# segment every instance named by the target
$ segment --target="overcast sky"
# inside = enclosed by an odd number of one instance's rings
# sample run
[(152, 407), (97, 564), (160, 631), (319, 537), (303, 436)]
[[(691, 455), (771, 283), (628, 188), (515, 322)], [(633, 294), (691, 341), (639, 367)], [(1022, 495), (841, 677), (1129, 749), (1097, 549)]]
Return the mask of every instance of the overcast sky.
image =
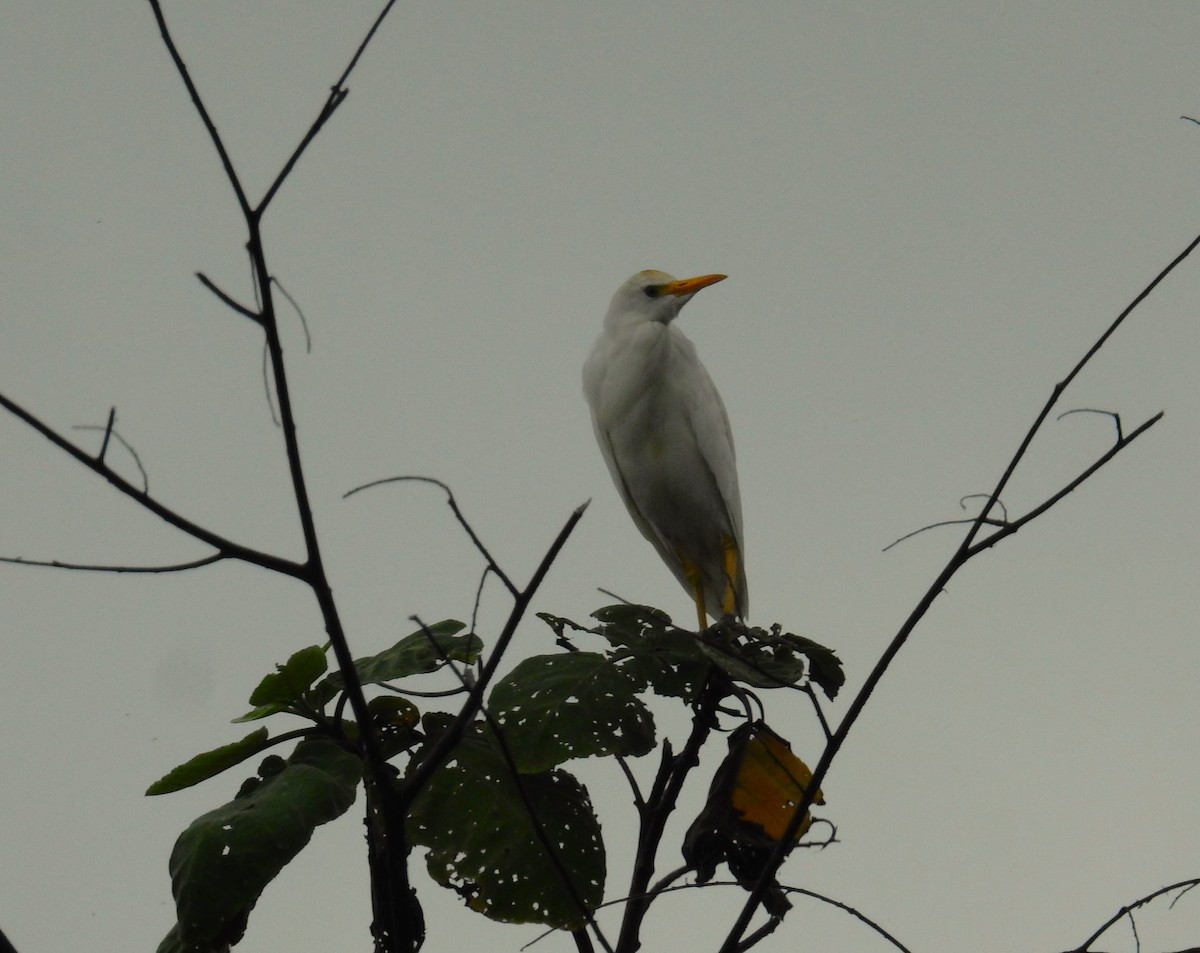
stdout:
[[(407, 618), (468, 618), (481, 565), (435, 489), (405, 484), (341, 501), (344, 490), (378, 477), (415, 472), (444, 479), (507, 572), (524, 580), (573, 508), (594, 500), (533, 607), (582, 620), (613, 591), (690, 620), (690, 602), (627, 518), (594, 445), (578, 374), (615, 287), (640, 268), (731, 276), (695, 299), (680, 316), (724, 396), (737, 443), (755, 624), (775, 622), (837, 648), (850, 678), (835, 719), (961, 537), (959, 529), (932, 530), (884, 554), (884, 545), (919, 526), (961, 515), (960, 497), (989, 490), (1050, 391), (1118, 311), (1200, 231), (1200, 127), (1179, 118), (1200, 113), (1200, 6), (1135, 3), (973, 4), (612, 3), (399, 3), (352, 78), (350, 96), (279, 195), (264, 224), (271, 267), (306, 315), (314, 347), (285, 310), (283, 327), (305, 463), (333, 584), (356, 655), (377, 651), (413, 629)], [(853, 904), (921, 953), (1047, 951), (1076, 946), (1124, 903), (1199, 872), (1200, 623), (1200, 400), (1195, 389), (1200, 258), (1172, 275), (1109, 344), (1061, 404), (1119, 411), (1127, 428), (1162, 409), (1166, 418), (1063, 504), (969, 566), (948, 588), (884, 680), (823, 787), (841, 844), (790, 860), (783, 878)], [(236, 206), (143, 2), (60, 5), (14, 0), (0, 17), (2, 334), (0, 391), (94, 450), (110, 406), (147, 469), (153, 496), (213, 530), (293, 558), (301, 554), (280, 436), (263, 395), (260, 335), (195, 282), (201, 270), (242, 301), (253, 300)], [(299, 585), (240, 565), (137, 579), (1, 566), (0, 925), (22, 952), (151, 950), (174, 920), (166, 862), (175, 837), (193, 817), (231, 797), (241, 775), (227, 775), (181, 794), (146, 800), (144, 787), (193, 753), (241, 737), (232, 719), (261, 675), (300, 646), (325, 641), (315, 603)], [(260, 194), (305, 130), (379, 7), (375, 2), (169, 2), (169, 21), (252, 196)], [(0, 555), (153, 565), (205, 555), (13, 419), (0, 417)], [(358, 807), (325, 829), (262, 898), (244, 943), (247, 951), (369, 949), (366, 869)], [(1077, 414), (1047, 425), (1005, 499), (1011, 516), (1034, 506), (1111, 445), (1111, 419)], [(646, 949), (710, 950), (743, 899), (740, 890), (681, 891), (655, 909)], [(520, 948), (537, 930), (489, 924), (422, 879), (432, 952)], [(803, 900), (762, 950), (876, 951), (887, 946), (844, 914)], [(610, 764), (579, 764), (610, 838), (610, 897), (624, 889), (632, 827), (628, 791)], [(1138, 916), (1144, 950), (1197, 943), (1200, 893)], [(770, 722), (814, 762), (820, 734), (798, 702), (770, 698)], [(512, 658), (552, 650), (551, 633), (533, 619), (520, 630)], [(489, 642), (509, 607), (497, 586), (487, 592), (478, 631)], [(679, 741), (687, 713), (662, 705), (660, 732)], [(1100, 948), (1133, 950), (1128, 928)], [(108, 458), (131, 478), (133, 462), (114, 448)]]

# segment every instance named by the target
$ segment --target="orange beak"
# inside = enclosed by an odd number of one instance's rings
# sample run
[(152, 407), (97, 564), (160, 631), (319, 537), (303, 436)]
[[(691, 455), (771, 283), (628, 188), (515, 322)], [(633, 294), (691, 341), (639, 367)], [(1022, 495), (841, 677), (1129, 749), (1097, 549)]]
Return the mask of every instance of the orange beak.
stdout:
[(697, 277), (672, 281), (662, 286), (660, 294), (681, 296), (693, 294), (706, 287), (723, 280), (728, 276), (721, 274), (710, 274)]

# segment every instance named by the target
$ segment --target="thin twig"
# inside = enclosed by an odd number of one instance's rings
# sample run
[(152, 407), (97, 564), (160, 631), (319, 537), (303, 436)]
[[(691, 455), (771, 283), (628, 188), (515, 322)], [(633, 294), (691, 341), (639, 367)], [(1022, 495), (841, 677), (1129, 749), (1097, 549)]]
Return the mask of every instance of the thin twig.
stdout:
[(91, 431), (104, 430), (104, 436), (101, 450), (96, 457), (96, 462), (105, 465), (106, 450), (112, 437), (126, 449), (132, 458), (142, 478), (142, 494), (149, 494), (148, 473), (134, 447), (113, 428), (115, 420), (115, 408), (110, 411), (109, 421), (104, 428), (94, 425), (73, 425), (71, 429), (81, 431)]
[(993, 534), (981, 540), (966, 550), (966, 558), (970, 558), (1016, 532), (1025, 525), (1042, 514), (1061, 501), (1095, 473), (1130, 443), (1159, 421), (1164, 416), (1163, 412), (1159, 412), (1144, 422), (1120, 440), (1107, 452), (1061, 489), (1050, 497), (1021, 517), (1010, 522)]
[(503, 629), (497, 638), (488, 662), (484, 665), (470, 694), (455, 719), (414, 772), (404, 783), (401, 798), (406, 807), (425, 786), (434, 773), (449, 756), (461, 738), (467, 726), (479, 711), (483, 703), (483, 697), (529, 604), (545, 576), (587, 507), (586, 502), (572, 513), (545, 554), (526, 587), (517, 593), (514, 605)]
[(196, 272), (195, 276), (201, 283), (223, 303), (232, 310), (261, 326), (262, 319), (260, 314), (238, 302), (217, 286), (203, 272)]
[(256, 565), (296, 578), (304, 578), (304, 567), (300, 564), (269, 553), (238, 544), (195, 523), (157, 501), (57, 432), (31, 413), (0, 393), (0, 406), (35, 430), (86, 467), (104, 478), (109, 484), (170, 525), (210, 546), (224, 556)]
[(635, 776), (634, 776), (626, 758), (620, 754), (614, 754), (614, 757), (623, 773), (629, 785), (635, 807), (640, 815), (644, 813), (645, 807), (645, 801)]
[(285, 163), (254, 211), (254, 218), (260, 218), (307, 148), (329, 119), (349, 94), (349, 90), (345, 88), (345, 84), (374, 35), (397, 0), (388, 1), (368, 31), (343, 72), (331, 88), (329, 95), (314, 121), (299, 144)]
[(737, 947), (737, 953), (745, 953), (773, 932), (782, 921), (782, 916), (772, 914), (765, 923), (746, 937)]
[[(840, 901), (809, 889), (785, 885), (780, 885), (781, 890), (788, 893), (804, 896), (832, 906), (850, 915), (871, 929), (902, 953), (912, 953), (907, 947), (880, 925), (856, 909)], [(671, 881), (688, 872), (689, 868), (683, 867), (670, 873), (654, 886), (652, 893), (663, 894), (689, 890), (700, 890), (719, 887), (745, 887), (739, 880), (714, 880), (703, 883), (692, 883), (672, 885)], [(627, 903), (633, 898), (623, 897), (604, 902), (598, 909)], [(548, 930), (540, 934), (520, 949), (524, 950), (556, 931)], [(1082, 949), (1070, 953), (1087, 953)]]
[(776, 876), (834, 759), (879, 682), (919, 622), (956, 572), (974, 555), (1008, 535), (1056, 503), (1130, 443), (1132, 439), (1161, 419), (1161, 414), (1155, 416), (1118, 443), (1078, 478), (1024, 517), (975, 546), (976, 537), (989, 520), (990, 514), (1032, 442), (1064, 391), (1132, 312), (1200, 243), (1198, 235), (1133, 300), (1114, 320), (1064, 378), (1053, 389), (1051, 395), (1028, 430), (978, 516), (955, 552), (898, 631), (866, 679), (824, 751), (782, 837), (778, 840), (718, 953), (735, 953), (751, 919)]
[(272, 278), (273, 282), (278, 289), (295, 311), (300, 320), (301, 326), (305, 336), (306, 353), (311, 353), (312, 349), (312, 340), (308, 323), (303, 311), (278, 278)]
[(243, 215), (248, 220), (252, 218), (253, 212), (223, 141), (210, 115), (170, 34), (159, 0), (148, 0), (158, 25), (161, 37), (190, 96), (193, 106), (204, 125), (214, 146)]
[[(455, 517), (491, 570), (501, 581), (512, 596), (517, 599), (521, 594), (516, 586), (503, 571), (461, 512), (453, 492), (447, 484), (436, 478), (420, 475), (401, 475), (378, 479), (356, 487), (343, 494), (343, 500), (359, 492), (381, 485), (397, 482), (424, 482), (438, 487), (446, 493), (449, 505)], [(588, 504), (584, 503), (577, 512), (581, 515)]]
[[(884, 547), (881, 552), (886, 552), (905, 541), (929, 530), (946, 526), (974, 524), (980, 517), (976, 516), (941, 521), (926, 525), (903, 535)], [(996, 499), (995, 506), (1001, 509), (1001, 518), (988, 518), (984, 521), (989, 525), (1000, 527), (1007, 525), (1008, 521), (1007, 509), (1002, 500)], [(959, 501), (960, 509), (966, 510), (966, 501), (972, 499), (980, 499), (989, 500), (990, 494), (985, 493), (973, 493), (961, 497)]]
[(405, 697), (432, 698), (451, 697), (459, 695), (470, 689), (461, 687), (438, 691), (422, 691), (410, 689), (403, 689), (386, 682), (377, 683), (379, 687)]
[[(114, 406), (110, 410), (108, 420), (104, 430), (104, 436), (100, 450), (97, 456), (98, 462), (104, 462), (107, 450), (114, 428), (116, 417), (116, 411)], [(135, 453), (135, 460), (137, 458)]]
[(1149, 903), (1158, 897), (1176, 890), (1186, 891), (1200, 884), (1200, 878), (1194, 878), (1165, 886), (1160, 888), (1129, 904), (1123, 906), (1097, 929), (1082, 943), (1070, 953), (1087, 953), (1091, 945), (1115, 924), (1128, 915), (1134, 910)]
[(827, 744), (832, 736), (832, 732), (816, 694), (812, 687), (812, 683), (810, 682), (799, 689), (808, 696), (812, 705), (825, 737)]
[(1180, 264), (1200, 245), (1199, 234), (1122, 310), (1109, 326), (1070, 371), (1062, 381), (1055, 385), (1049, 398), (1027, 433), (990, 496), (989, 500), (980, 514), (978, 524), (968, 534), (962, 545), (964, 549), (970, 547), (995, 504), (1001, 497), (1012, 476), (1044, 422), (1065, 390), (1143, 300)]
[(477, 629), (478, 616), (481, 606), (482, 599), (487, 577), (492, 571), (490, 565), (485, 567), (480, 576), (480, 580), (476, 589), (472, 611), (470, 617), (470, 632), (475, 633)]
[[(332, 95), (257, 207), (251, 207), (218, 131), (171, 37), (158, 0), (149, 0), (164, 42), (219, 155), (249, 231), (246, 247), (252, 268), (253, 282), (261, 300), (260, 313), (274, 383), (295, 505), (304, 540), (306, 556), (303, 566), (288, 565), (289, 573), (303, 579), (314, 592), (343, 680), (344, 692), (358, 722), (366, 770), (370, 852), (376, 921), (372, 929), (379, 947), (416, 949), (422, 938), (420, 910), (408, 886), (403, 816), (397, 812), (392, 790), (393, 774), (380, 746), (323, 563), (299, 449), (299, 444), (260, 225), (263, 212), (301, 155), (346, 93)], [(354, 56), (356, 61), (366, 43), (365, 39)]]
[(0, 562), (8, 564), (88, 572), (127, 574), (163, 574), (186, 571), (210, 565), (233, 557), (223, 553), (216, 553), (210, 556), (183, 563), (151, 566), (139, 566), (71, 563), (55, 560), (36, 560), (19, 557), (8, 557), (0, 556)]
[(1119, 413), (1095, 408), (1074, 408), (1058, 415), (1055, 420), (1061, 420), (1065, 417), (1070, 415), (1083, 413), (1107, 416), (1112, 418), (1116, 429), (1118, 442), (1124, 439), (1123, 434), (1121, 418)]

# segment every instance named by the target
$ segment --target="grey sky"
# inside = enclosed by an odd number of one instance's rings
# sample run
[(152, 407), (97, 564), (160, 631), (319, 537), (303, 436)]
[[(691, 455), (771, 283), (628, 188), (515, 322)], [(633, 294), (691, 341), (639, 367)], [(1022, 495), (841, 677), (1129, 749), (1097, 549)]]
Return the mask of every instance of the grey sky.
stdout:
[[(407, 485), (341, 501), (344, 490), (382, 475), (419, 472), (445, 479), (506, 570), (524, 579), (574, 506), (594, 501), (534, 607), (579, 619), (606, 601), (597, 585), (690, 619), (689, 601), (627, 519), (593, 443), (578, 372), (616, 286), (641, 267), (731, 276), (690, 303), (680, 319), (724, 395), (737, 442), (755, 623), (778, 622), (837, 648), (854, 689), (959, 539), (956, 529), (931, 531), (884, 555), (882, 546), (918, 526), (959, 515), (958, 498), (989, 489), (1051, 388), (1114, 316), (1200, 229), (1200, 128), (1178, 117), (1200, 111), (1200, 7), (1181, 4), (526, 4), (400, 4), (351, 80), (352, 93), (277, 199), (265, 224), (272, 268), (304, 310), (314, 341), (307, 356), (298, 320), (284, 327), (305, 459), (338, 598), (357, 654), (379, 650), (425, 619), (468, 616), (480, 565), (435, 490)], [(1063, 402), (1120, 411), (1129, 426), (1163, 408), (1165, 420), (1057, 509), (966, 569), (944, 594), (884, 682), (824, 787), (842, 844), (789, 862), (785, 879), (849, 902), (924, 953), (1067, 949), (1128, 900), (1200, 871), (1198, 644), (1200, 417), (1195, 383), (1200, 262), (1185, 264), (1118, 334)], [(58, 428), (102, 424), (113, 404), (160, 500), (242, 542), (299, 555), (280, 440), (263, 397), (259, 335), (197, 285), (195, 270), (251, 300), (237, 209), (143, 3), (57, 5), (16, 0), (0, 19), (3, 317), (0, 390)], [(233, 775), (160, 800), (140, 796), (147, 784), (193, 752), (228, 741), (256, 678), (299, 646), (323, 640), (315, 605), (297, 585), (230, 565), (178, 577), (129, 579), (0, 567), (3, 610), (0, 925), (22, 951), (152, 949), (173, 920), (166, 861), (178, 830), (237, 789)], [(299, 139), (378, 8), (375, 3), (272, 3), (168, 4), (175, 36), (253, 194), (258, 194)], [(9, 418), (0, 418), (0, 554), (83, 561), (164, 562), (203, 554)], [(252, 916), (246, 950), (368, 948), (366, 878), (357, 809), (319, 834)], [(1038, 502), (1109, 446), (1111, 422), (1080, 414), (1048, 425), (1006, 500), (1013, 515)], [(664, 904), (646, 948), (707, 950), (742, 895), (687, 890)], [(885, 945), (842, 915), (803, 902), (762, 950), (872, 951)], [(463, 930), (495, 949), (518, 949), (536, 931), (483, 923), (426, 883), (431, 953), (464, 949)], [(614, 849), (609, 894), (622, 891), (631, 821), (627, 790), (606, 765), (580, 764)], [(1139, 917), (1140, 935), (1162, 949), (1195, 942), (1198, 899)], [(770, 721), (814, 762), (818, 732), (800, 704), (776, 699)], [(534, 619), (521, 630), (516, 655), (551, 650), (551, 635)], [(479, 625), (486, 640), (508, 610), (498, 588), (489, 591)], [(659, 728), (678, 739), (685, 714), (664, 707)]]

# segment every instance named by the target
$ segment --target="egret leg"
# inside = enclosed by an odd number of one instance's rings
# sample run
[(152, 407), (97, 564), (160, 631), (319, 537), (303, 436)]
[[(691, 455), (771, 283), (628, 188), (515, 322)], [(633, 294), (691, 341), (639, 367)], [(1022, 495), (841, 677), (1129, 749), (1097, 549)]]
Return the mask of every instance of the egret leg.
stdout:
[(698, 631), (708, 628), (708, 623), (703, 585), (700, 575), (693, 562), (683, 554), (676, 552), (683, 568), (684, 574), (694, 598), (698, 620)]
[(724, 595), (722, 601), (722, 611), (726, 614), (740, 615), (741, 607), (737, 605), (737, 582), (740, 578), (740, 553), (735, 539), (723, 534), (721, 538), (723, 559), (726, 582)]
[(708, 626), (708, 620), (705, 605), (705, 599), (702, 585), (697, 580), (693, 586), (693, 593), (697, 610), (698, 624), (698, 631), (705, 630)]

